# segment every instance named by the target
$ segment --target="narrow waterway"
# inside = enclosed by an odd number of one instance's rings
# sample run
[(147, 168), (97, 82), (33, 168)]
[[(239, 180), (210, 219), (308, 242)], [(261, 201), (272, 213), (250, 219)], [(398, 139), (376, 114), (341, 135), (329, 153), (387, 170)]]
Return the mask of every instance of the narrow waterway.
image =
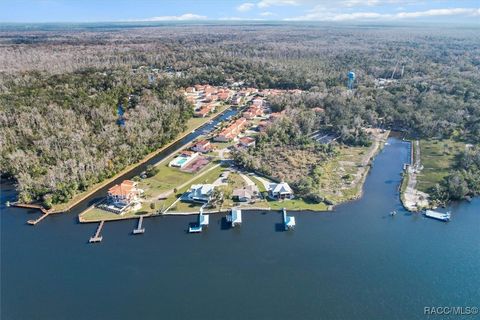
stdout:
[[(146, 234), (139, 236), (130, 235), (137, 221), (107, 223), (104, 228), (102, 244), (87, 244), (97, 225), (78, 225), (75, 212), (49, 217), (33, 228), (24, 222), (37, 212), (14, 208), (1, 207), (1, 319), (299, 319), (424, 319), (424, 306), (480, 306), (480, 198), (450, 206), (452, 222), (444, 223), (404, 212), (399, 201), (398, 188), (403, 163), (408, 161), (409, 145), (393, 137), (377, 157), (366, 181), (363, 198), (338, 207), (331, 213), (295, 213), (297, 226), (294, 232), (280, 232), (281, 213), (252, 212), (244, 214), (242, 227), (235, 229), (226, 229), (221, 216), (212, 216), (209, 228), (205, 233), (193, 235), (185, 233), (188, 226), (196, 217), (160, 217), (144, 220)], [(2, 190), (2, 202), (14, 196), (14, 191)], [(388, 214), (393, 208), (399, 212), (394, 218)]]

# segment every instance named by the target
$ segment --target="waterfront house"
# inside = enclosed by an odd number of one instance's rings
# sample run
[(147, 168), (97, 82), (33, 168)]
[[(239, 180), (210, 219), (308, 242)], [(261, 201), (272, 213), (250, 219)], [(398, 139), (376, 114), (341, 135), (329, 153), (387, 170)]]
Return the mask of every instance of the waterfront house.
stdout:
[(236, 138), (238, 135), (243, 129), (246, 124), (247, 120), (247, 119), (242, 117), (237, 120), (226, 128), (221, 131), (214, 139), (216, 141), (223, 142), (227, 142), (232, 140)]
[(118, 184), (112, 187), (108, 190), (108, 194), (107, 198), (109, 202), (116, 206), (121, 207), (125, 207), (129, 205), (136, 200), (140, 190), (137, 189), (137, 183), (131, 180), (125, 180), (120, 184)]
[(269, 195), (270, 198), (278, 200), (291, 199), (293, 198), (293, 192), (291, 188), (287, 183), (283, 182), (279, 183), (274, 183), (270, 184), (268, 191)]
[(213, 146), (210, 141), (206, 140), (201, 140), (199, 141), (193, 145), (192, 150), (197, 152), (206, 153), (210, 152), (213, 148)]
[(210, 184), (197, 184), (191, 186), (187, 194), (186, 199), (188, 201), (204, 203), (208, 203), (210, 200), (214, 189), (214, 185)]
[(232, 193), (232, 197), (235, 201), (244, 202), (250, 202), (254, 197), (254, 193), (251, 188), (237, 188), (239, 189), (235, 189)]
[(174, 159), (170, 161), (169, 166), (173, 167), (182, 168), (186, 166), (186, 165), (190, 163), (199, 156), (199, 153), (197, 152), (186, 151), (182, 151), (179, 156), (175, 157)]

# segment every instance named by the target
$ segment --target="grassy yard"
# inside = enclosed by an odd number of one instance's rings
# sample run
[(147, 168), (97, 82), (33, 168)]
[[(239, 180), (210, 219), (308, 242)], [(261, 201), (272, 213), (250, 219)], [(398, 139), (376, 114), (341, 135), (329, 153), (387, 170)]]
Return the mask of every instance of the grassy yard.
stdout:
[(340, 147), (338, 156), (325, 162), (322, 167), (322, 174), (320, 180), (320, 194), (329, 200), (335, 203), (338, 203), (350, 200), (356, 198), (359, 194), (361, 190), (361, 183), (354, 183), (355, 178), (358, 179), (362, 179), (358, 175), (364, 174), (362, 166), (362, 162), (369, 149), (368, 147)]
[(417, 177), (417, 189), (424, 192), (428, 192), (430, 188), (440, 181), (449, 174), (451, 169), (454, 164), (455, 156), (465, 148), (465, 143), (451, 140), (420, 140), (420, 156), (423, 169)]

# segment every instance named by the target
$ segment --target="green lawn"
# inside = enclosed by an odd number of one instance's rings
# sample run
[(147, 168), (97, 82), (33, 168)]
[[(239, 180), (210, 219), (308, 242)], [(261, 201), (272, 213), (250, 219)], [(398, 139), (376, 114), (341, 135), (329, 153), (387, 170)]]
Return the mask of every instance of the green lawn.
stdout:
[(417, 181), (417, 189), (428, 193), (429, 189), (441, 181), (449, 174), (454, 164), (456, 155), (465, 148), (465, 143), (451, 140), (420, 140), (420, 156), (423, 169), (418, 176)]

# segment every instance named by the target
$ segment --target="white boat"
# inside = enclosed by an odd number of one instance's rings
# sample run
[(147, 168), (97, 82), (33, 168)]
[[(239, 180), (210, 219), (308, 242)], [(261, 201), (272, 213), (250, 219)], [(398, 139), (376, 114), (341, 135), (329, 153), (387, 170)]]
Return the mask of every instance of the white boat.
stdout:
[(397, 214), (396, 210), (394, 210), (390, 212), (391, 217), (392, 216), (395, 216)]
[(450, 212), (444, 213), (438, 212), (431, 210), (426, 210), (425, 212), (425, 216), (430, 218), (435, 219), (446, 222), (450, 221), (451, 216)]

